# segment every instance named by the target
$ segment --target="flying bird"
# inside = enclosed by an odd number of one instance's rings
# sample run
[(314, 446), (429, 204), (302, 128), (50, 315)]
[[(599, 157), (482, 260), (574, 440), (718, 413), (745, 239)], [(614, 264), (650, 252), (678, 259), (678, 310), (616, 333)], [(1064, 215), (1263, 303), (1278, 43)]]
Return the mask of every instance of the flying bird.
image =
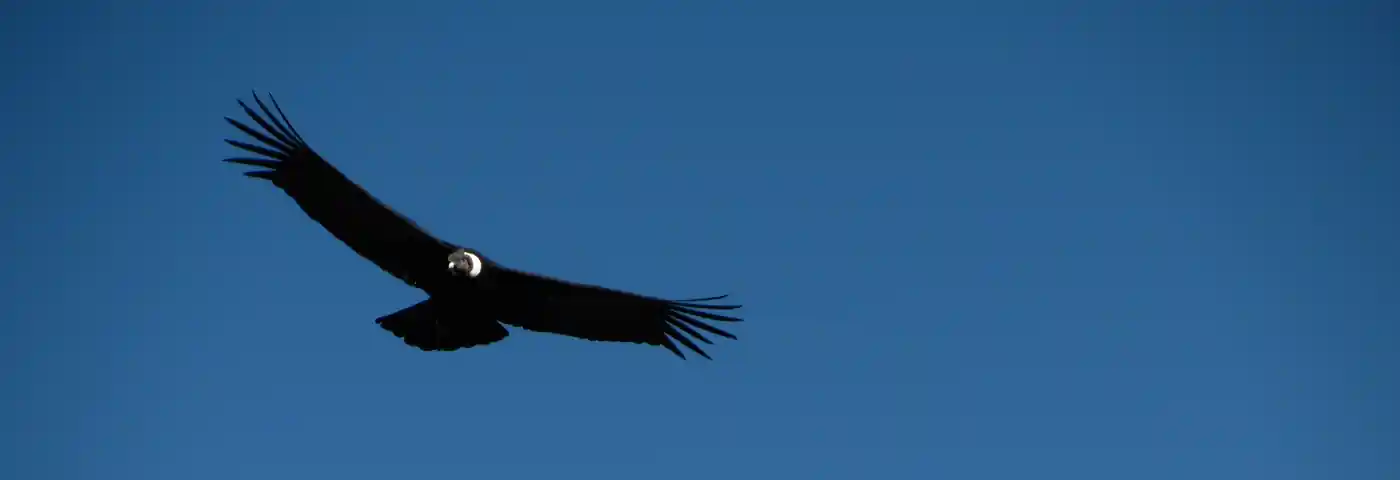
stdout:
[(534, 274), (503, 266), (477, 250), (441, 240), (372, 196), (314, 151), (293, 126), (271, 95), (272, 110), (253, 92), (258, 112), (239, 99), (238, 104), (260, 130), (226, 116), (225, 120), (261, 145), (226, 138), (228, 144), (258, 157), (233, 157), (223, 161), (260, 168), (243, 174), (248, 177), (268, 181), (290, 197), (309, 217), (354, 251), (389, 274), (427, 294), (428, 299), (376, 319), (376, 323), (411, 346), (426, 351), (450, 351), (496, 343), (509, 335), (502, 323), (532, 331), (559, 334), (593, 341), (624, 342), (664, 347), (684, 360), (685, 356), (678, 344), (708, 359), (709, 355), (696, 342), (713, 343), (705, 334), (738, 340), (736, 336), (708, 322), (741, 322), (741, 318), (717, 313), (741, 307), (711, 303), (728, 295), (678, 300), (668, 300)]

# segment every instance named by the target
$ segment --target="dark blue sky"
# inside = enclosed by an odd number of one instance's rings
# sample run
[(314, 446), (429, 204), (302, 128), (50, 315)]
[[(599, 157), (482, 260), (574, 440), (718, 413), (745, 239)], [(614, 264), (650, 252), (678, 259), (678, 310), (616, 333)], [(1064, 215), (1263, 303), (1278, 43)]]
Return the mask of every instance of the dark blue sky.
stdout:
[[(3, 248), (0, 354), (5, 364), (0, 477), (20, 479), (449, 478), (768, 479), (772, 478), (1396, 479), (1400, 404), (1395, 186), (1400, 178), (1400, 67), (1394, 2), (1297, 1), (1011, 2), (456, 2), (12, 2), (3, 7)], [(679, 361), (660, 348), (598, 344), (516, 330), (503, 344), (447, 354), (424, 354), (380, 330), (372, 320), (423, 298), (340, 245), (277, 191), (220, 162), (237, 132), (222, 121), (252, 89), (275, 94), (307, 140), (352, 178), (435, 233), (517, 268), (669, 298), (729, 293), (746, 306), (738, 340), (712, 347), (716, 361)]]

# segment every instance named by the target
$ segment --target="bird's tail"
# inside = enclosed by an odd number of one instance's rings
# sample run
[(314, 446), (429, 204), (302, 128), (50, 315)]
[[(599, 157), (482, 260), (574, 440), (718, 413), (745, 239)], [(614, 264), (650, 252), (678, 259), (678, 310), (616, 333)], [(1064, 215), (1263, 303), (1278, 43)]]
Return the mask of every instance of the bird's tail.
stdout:
[(474, 319), (446, 307), (441, 303), (431, 298), (377, 319), (376, 323), (402, 340), (407, 344), (425, 351), (449, 351), (494, 343), (505, 338), (509, 333), (500, 323), (491, 319)]

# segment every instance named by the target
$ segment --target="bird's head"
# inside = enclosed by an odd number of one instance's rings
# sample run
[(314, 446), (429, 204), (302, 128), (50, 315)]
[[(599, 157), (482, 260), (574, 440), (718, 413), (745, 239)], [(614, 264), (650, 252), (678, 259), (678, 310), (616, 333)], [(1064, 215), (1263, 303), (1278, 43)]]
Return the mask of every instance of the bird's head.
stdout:
[(483, 263), (480, 257), (473, 253), (463, 249), (458, 249), (448, 256), (448, 271), (455, 276), (465, 276), (470, 278), (474, 278), (480, 275), (483, 269)]

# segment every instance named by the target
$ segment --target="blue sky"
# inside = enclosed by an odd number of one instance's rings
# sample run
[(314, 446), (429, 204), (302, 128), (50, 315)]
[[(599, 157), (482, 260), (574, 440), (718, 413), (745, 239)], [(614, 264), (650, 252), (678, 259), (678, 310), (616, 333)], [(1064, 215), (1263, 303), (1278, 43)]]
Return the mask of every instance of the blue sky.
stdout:
[[(1330, 1), (974, 2), (342, 2), (257, 2), (18, 2), (2, 7), (5, 173), (0, 179), (5, 251), (0, 356), (5, 361), (0, 477), (22, 479), (447, 478), (1234, 479), (1396, 478), (1397, 380), (1397, 199), (1400, 105), (1395, 3)], [(448, 354), (419, 353), (378, 328), (372, 320), (422, 298), (339, 244), (277, 191), (218, 161), (235, 151), (220, 141), (238, 133), (221, 121), (251, 89), (273, 93), (310, 143), (370, 191), (436, 234), (527, 270), (669, 298), (729, 293), (745, 306), (739, 339), (709, 349), (716, 361), (679, 361), (660, 348), (598, 344), (516, 330), (503, 344)]]

